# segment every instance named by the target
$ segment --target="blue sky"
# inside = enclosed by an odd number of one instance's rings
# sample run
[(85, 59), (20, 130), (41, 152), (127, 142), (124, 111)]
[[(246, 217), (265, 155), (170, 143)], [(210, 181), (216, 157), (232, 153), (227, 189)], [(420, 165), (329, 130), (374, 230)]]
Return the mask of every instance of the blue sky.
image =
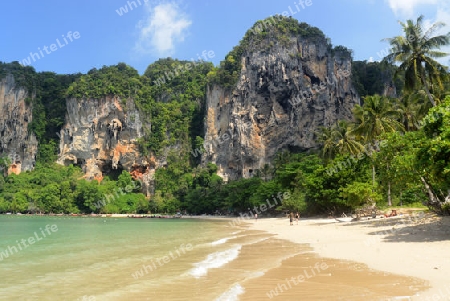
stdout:
[[(7, 62), (28, 60), (37, 71), (52, 71), (58, 73), (85, 73), (92, 68), (124, 62), (134, 67), (142, 74), (149, 64), (160, 58), (171, 56), (180, 59), (195, 59), (205, 51), (211, 53), (205, 57), (217, 65), (234, 46), (238, 44), (245, 33), (257, 20), (286, 11), (299, 21), (306, 22), (321, 29), (334, 45), (343, 45), (353, 50), (355, 60), (380, 60), (379, 53), (389, 45), (380, 39), (401, 34), (399, 22), (423, 14), (428, 25), (438, 20), (447, 23), (446, 32), (450, 31), (450, 1), (446, 0), (308, 0), (238, 0), (217, 1), (213, 0), (83, 0), (72, 1), (50, 0), (33, 1), (27, 0), (17, 0), (2, 2), (2, 17), (0, 21), (0, 35), (2, 42), (0, 61)], [(449, 66), (449, 57), (440, 61)]]

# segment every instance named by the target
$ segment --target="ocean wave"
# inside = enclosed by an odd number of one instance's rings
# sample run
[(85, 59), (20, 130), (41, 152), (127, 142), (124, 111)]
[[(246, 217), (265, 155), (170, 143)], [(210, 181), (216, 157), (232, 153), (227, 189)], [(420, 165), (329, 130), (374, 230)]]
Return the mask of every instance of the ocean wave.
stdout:
[(232, 239), (237, 238), (237, 236), (233, 236), (231, 237), (223, 238), (218, 240), (211, 243), (211, 245), (215, 246), (216, 245), (224, 244), (225, 243), (229, 240)]
[(256, 239), (252, 241), (250, 240), (244, 245), (250, 245), (257, 244), (264, 241), (269, 239), (271, 237), (264, 237), (262, 238)]
[(227, 291), (225, 292), (214, 301), (238, 301), (239, 299), (239, 297), (237, 297), (245, 292), (245, 291), (240, 284), (236, 284)]
[(221, 251), (209, 254), (206, 259), (200, 262), (194, 264), (195, 268), (191, 269), (188, 273), (196, 278), (204, 277), (208, 272), (208, 270), (214, 268), (218, 268), (232, 261), (238, 257), (242, 245), (239, 245), (224, 251)]

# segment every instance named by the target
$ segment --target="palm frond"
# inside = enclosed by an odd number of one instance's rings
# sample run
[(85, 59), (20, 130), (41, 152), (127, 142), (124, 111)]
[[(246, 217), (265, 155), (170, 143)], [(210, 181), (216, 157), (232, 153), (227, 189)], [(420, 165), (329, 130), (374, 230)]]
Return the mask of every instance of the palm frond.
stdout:
[(431, 27), (425, 30), (423, 24), (425, 16), (421, 15), (415, 21), (411, 20), (404, 22), (399, 22), (403, 30), (404, 36), (382, 39), (390, 44), (391, 48), (386, 60), (392, 63), (400, 63), (398, 70), (396, 71), (396, 75), (403, 73), (405, 82), (405, 91), (408, 92), (421, 90), (425, 91), (430, 102), (435, 105), (435, 101), (432, 94), (443, 89), (443, 84), (448, 78), (447, 68), (433, 59), (442, 58), (449, 54), (438, 50), (443, 46), (450, 45), (450, 32), (443, 35), (433, 36), (433, 34), (443, 27), (445, 24), (441, 22), (437, 22), (431, 25)]

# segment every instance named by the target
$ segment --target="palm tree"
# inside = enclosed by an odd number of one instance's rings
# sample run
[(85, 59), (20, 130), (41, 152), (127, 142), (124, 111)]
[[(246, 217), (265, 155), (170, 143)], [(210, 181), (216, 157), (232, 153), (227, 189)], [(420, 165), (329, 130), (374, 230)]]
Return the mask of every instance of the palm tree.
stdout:
[(450, 32), (444, 35), (433, 36), (437, 30), (441, 29), (445, 24), (441, 22), (434, 23), (427, 31), (423, 26), (423, 15), (417, 18), (416, 24), (413, 20), (408, 20), (404, 23), (400, 22), (405, 36), (398, 36), (391, 38), (383, 39), (391, 44), (390, 54), (385, 58), (392, 63), (399, 62), (398, 72), (404, 71), (405, 81), (405, 91), (414, 91), (421, 87), (425, 92), (433, 107), (437, 105), (431, 93), (443, 88), (443, 80), (448, 76), (447, 72), (447, 68), (433, 59), (446, 57), (448, 54), (437, 50), (443, 46), (450, 45)]
[(421, 90), (416, 93), (408, 93), (399, 98), (395, 104), (395, 106), (399, 112), (401, 116), (401, 120), (400, 121), (403, 125), (406, 131), (414, 131), (419, 129), (420, 125), (420, 121), (426, 114), (430, 108), (431, 104), (428, 102), (424, 102), (427, 98), (425, 91)]
[(322, 155), (326, 158), (333, 158), (337, 154), (344, 154), (357, 155), (364, 150), (364, 146), (356, 140), (355, 136), (352, 133), (352, 124), (345, 120), (340, 120), (333, 126), (329, 128), (321, 128), (318, 137), (319, 140), (322, 145)]
[(326, 159), (330, 159), (334, 157), (337, 153), (337, 148), (335, 142), (335, 140), (333, 134), (332, 127), (320, 127), (318, 132), (317, 135), (317, 140), (322, 147), (322, 157)]
[[(389, 98), (378, 95), (364, 97), (364, 106), (356, 105), (353, 109), (353, 114), (356, 121), (353, 133), (361, 136), (365, 142), (374, 146), (376, 141), (380, 135), (390, 132), (394, 132), (398, 130), (404, 130), (403, 125), (398, 121), (401, 117), (400, 112), (394, 108)], [(375, 187), (375, 164), (372, 164), (372, 177), (373, 187)], [(389, 204), (391, 204), (389, 196)]]
[(335, 138), (335, 142), (336, 144), (337, 150), (340, 154), (344, 154), (357, 155), (364, 150), (364, 146), (358, 142), (352, 132), (354, 126), (349, 122), (344, 120), (340, 120), (333, 129), (333, 134)]
[(373, 143), (381, 134), (404, 129), (403, 125), (397, 120), (400, 120), (401, 116), (400, 112), (393, 107), (393, 104), (388, 97), (377, 95), (365, 97), (363, 106), (357, 105), (353, 108), (353, 113), (355, 120), (355, 126), (352, 133), (360, 136), (367, 143)]

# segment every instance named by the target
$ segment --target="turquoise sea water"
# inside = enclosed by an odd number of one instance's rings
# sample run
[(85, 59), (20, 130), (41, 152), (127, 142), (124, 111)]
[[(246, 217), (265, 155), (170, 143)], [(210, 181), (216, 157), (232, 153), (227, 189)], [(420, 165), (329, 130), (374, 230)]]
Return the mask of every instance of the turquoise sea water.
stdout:
[[(261, 275), (266, 270), (279, 264), (283, 256), (292, 253), (291, 249), (281, 252), (265, 263), (260, 262), (251, 247), (257, 245), (256, 255), (261, 252), (264, 242), (270, 235), (237, 227), (231, 227), (227, 221), (216, 221), (196, 219), (141, 219), (117, 218), (17, 216), (0, 216), (0, 300), (182, 300), (238, 300), (238, 296), (244, 292), (241, 282)], [(235, 266), (228, 264), (234, 262)]]
[[(279, 296), (276, 300), (397, 300), (396, 296), (409, 296), (424, 287), (421, 281), (360, 268), (359, 264), (319, 258), (310, 247), (281, 240), (268, 233), (248, 229), (246, 224), (234, 225), (227, 220), (176, 219), (73, 217), (57, 217), (0, 215), (0, 300), (78, 300), (89, 301), (112, 300), (209, 300), (224, 301), (269, 300), (270, 291), (286, 285), (286, 278), (309, 272), (319, 263), (326, 263), (329, 267), (304, 283), (290, 287)], [(301, 227), (290, 227), (286, 219), (286, 227), (301, 234)]]

